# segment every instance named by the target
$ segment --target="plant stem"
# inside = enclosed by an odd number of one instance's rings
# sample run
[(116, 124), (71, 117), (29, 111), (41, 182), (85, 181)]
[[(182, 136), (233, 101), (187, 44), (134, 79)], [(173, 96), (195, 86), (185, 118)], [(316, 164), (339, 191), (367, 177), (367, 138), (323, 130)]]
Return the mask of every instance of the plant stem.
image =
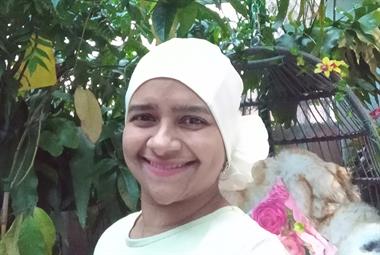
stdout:
[(334, 0), (333, 3), (333, 21), (335, 24), (336, 18), (336, 0)]
[(1, 223), (1, 234), (0, 238), (2, 239), (6, 231), (7, 224), (8, 212), (9, 199), (10, 193), (11, 192), (7, 191), (5, 192), (4, 193), (2, 206)]

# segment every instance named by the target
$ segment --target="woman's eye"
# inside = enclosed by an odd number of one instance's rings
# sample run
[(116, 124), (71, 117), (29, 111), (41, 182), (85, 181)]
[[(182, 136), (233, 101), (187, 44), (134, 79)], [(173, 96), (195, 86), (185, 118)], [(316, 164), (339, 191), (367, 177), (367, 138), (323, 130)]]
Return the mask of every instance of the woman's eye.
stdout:
[(155, 123), (156, 120), (154, 116), (150, 114), (136, 114), (138, 115), (134, 115), (130, 118), (129, 122), (131, 122), (138, 126), (143, 127), (151, 126), (151, 125)]
[(180, 124), (187, 128), (194, 129), (198, 129), (204, 126), (207, 126), (208, 124), (208, 123), (205, 119), (195, 116), (185, 116), (180, 119)]

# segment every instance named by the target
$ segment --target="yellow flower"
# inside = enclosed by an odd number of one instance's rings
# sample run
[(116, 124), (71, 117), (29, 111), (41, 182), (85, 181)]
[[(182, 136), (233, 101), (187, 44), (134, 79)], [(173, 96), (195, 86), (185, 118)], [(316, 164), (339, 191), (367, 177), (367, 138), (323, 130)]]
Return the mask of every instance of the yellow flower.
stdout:
[(315, 68), (314, 73), (323, 73), (328, 79), (331, 73), (331, 72), (335, 72), (339, 74), (343, 73), (342, 72), (341, 67), (346, 67), (347, 69), (348, 65), (343, 61), (333, 60), (331, 60), (327, 57), (325, 57), (322, 59), (322, 63), (318, 63)]

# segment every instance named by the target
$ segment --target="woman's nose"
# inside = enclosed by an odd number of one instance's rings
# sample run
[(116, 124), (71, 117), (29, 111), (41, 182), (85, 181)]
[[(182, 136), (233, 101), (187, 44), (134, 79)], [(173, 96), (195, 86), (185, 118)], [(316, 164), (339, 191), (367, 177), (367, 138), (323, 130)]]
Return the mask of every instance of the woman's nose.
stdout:
[(166, 124), (161, 124), (157, 129), (155, 133), (148, 139), (147, 143), (147, 147), (153, 151), (153, 152), (159, 156), (163, 156), (176, 152), (181, 149), (181, 144), (180, 140), (176, 136), (175, 132), (172, 127)]

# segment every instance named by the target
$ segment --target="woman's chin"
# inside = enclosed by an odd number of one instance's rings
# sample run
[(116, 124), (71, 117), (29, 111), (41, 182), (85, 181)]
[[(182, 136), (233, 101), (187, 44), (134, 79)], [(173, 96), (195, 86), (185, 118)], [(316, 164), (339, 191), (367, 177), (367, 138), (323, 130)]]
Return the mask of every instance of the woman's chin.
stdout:
[(178, 189), (174, 190), (170, 189), (161, 189), (157, 190), (157, 188), (155, 191), (149, 192), (147, 196), (144, 196), (144, 200), (157, 205), (163, 206), (167, 206), (184, 200), (186, 198), (182, 198), (179, 194)]

